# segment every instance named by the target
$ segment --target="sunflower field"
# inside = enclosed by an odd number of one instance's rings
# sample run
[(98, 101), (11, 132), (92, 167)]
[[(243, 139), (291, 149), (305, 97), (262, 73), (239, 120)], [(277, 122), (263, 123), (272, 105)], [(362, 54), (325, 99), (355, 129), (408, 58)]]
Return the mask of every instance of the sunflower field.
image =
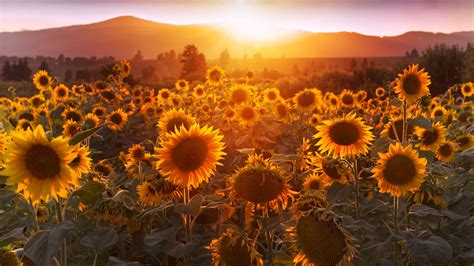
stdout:
[(32, 79), (37, 89), (32, 97), (17, 97), (13, 87), (8, 97), (0, 98), (0, 265), (254, 265), (473, 265), (474, 258), (474, 171), (472, 83), (454, 84), (442, 95), (430, 95), (430, 75), (417, 65), (410, 65), (390, 83), (374, 90), (345, 90), (338, 94), (309, 87), (286, 99), (271, 84), (255, 82), (249, 77), (242, 79), (227, 79), (223, 69), (217, 66), (208, 69), (205, 82), (178, 80), (173, 88), (130, 87), (124, 80), (131, 72), (130, 62), (122, 61), (114, 66), (113, 73), (105, 80), (68, 86), (45, 71), (39, 71)]

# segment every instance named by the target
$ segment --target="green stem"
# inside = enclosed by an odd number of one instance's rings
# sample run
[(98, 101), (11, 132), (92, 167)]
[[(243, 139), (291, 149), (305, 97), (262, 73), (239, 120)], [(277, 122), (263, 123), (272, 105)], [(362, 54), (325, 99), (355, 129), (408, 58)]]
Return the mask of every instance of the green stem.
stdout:
[(402, 139), (402, 145), (404, 145), (405, 147), (407, 140), (407, 104), (406, 100), (404, 100), (403, 105), (403, 122)]
[(30, 207), (32, 212), (33, 220), (33, 231), (36, 232), (40, 230), (39, 225), (37, 218), (37, 210), (34, 206), (33, 202), (32, 201), (30, 197), (29, 199)]
[[(394, 230), (395, 236), (398, 235), (399, 230), (398, 223), (398, 216), (399, 202), (399, 198), (398, 196), (394, 196), (393, 199), (393, 216)], [(394, 243), (394, 252), (395, 250), (394, 257), (394, 264), (397, 265), (398, 265), (399, 249), (398, 242), (395, 238)]]
[(96, 266), (98, 255), (98, 253), (95, 253), (93, 264), (93, 266)]
[[(273, 244), (273, 236), (272, 232), (268, 231), (265, 231), (265, 237), (267, 245), (268, 253), (268, 259), (269, 265), (273, 265)], [(266, 203), (265, 206), (263, 210), (263, 217), (265, 218), (269, 218), (269, 215), (268, 206)]]
[(354, 181), (355, 187), (355, 203), (356, 215), (356, 219), (359, 219), (360, 217), (359, 191), (359, 178), (357, 170), (358, 167), (357, 163), (357, 159), (354, 160), (353, 168), (353, 172), (355, 183)]
[[(61, 258), (60, 263), (61, 261), (61, 266), (67, 266), (67, 248), (66, 239), (64, 239), (62, 244), (61, 247)], [(58, 223), (64, 221), (64, 218), (61, 203), (61, 199), (58, 199), (58, 201), (56, 201), (56, 207)]]
[[(184, 216), (184, 225), (185, 229), (186, 243), (187, 243), (191, 242), (192, 238), (191, 231), (191, 227), (190, 229), (191, 223), (189, 214), (185, 213)], [(184, 200), (184, 204), (187, 205), (189, 204), (190, 198), (189, 190), (187, 187), (183, 189), (183, 191), (184, 197), (183, 195)]]

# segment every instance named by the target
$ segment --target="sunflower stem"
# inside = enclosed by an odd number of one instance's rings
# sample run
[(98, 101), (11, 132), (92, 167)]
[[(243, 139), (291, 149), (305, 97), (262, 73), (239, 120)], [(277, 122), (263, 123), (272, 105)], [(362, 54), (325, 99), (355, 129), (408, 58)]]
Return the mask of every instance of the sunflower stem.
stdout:
[(30, 204), (31, 209), (33, 218), (33, 232), (36, 232), (40, 230), (38, 221), (37, 216), (37, 210), (32, 201), (30, 197), (29, 200), (28, 200)]
[(393, 196), (393, 214), (394, 232), (395, 236), (394, 243), (394, 264), (397, 265), (398, 265), (399, 250), (398, 242), (396, 239), (397, 236), (399, 232), (398, 221), (398, 217), (399, 201), (399, 197), (397, 196)]
[[(184, 213), (184, 224), (185, 228), (186, 244), (190, 242), (192, 240), (191, 231), (190, 225), (191, 227), (190, 218), (190, 217), (188, 213)], [(189, 203), (190, 197), (189, 190), (186, 186), (183, 190), (184, 205), (185, 203), (186, 207)]]
[[(273, 265), (273, 248), (272, 241), (273, 235), (271, 231), (265, 231), (265, 237), (267, 245), (268, 253), (268, 260), (269, 264), (267, 265)], [(263, 217), (267, 219), (269, 218), (269, 215), (268, 206), (266, 203), (265, 206), (263, 210)]]
[(353, 167), (352, 167), (355, 183), (354, 181), (355, 189), (355, 205), (356, 215), (356, 219), (358, 219), (360, 218), (360, 214), (359, 197), (359, 177), (357, 169), (358, 167), (357, 163), (357, 159), (354, 159)]
[[(67, 266), (67, 246), (65, 238), (61, 246), (61, 251), (60, 253), (61, 259), (60, 258), (61, 266)], [(61, 204), (61, 200), (59, 197), (58, 200), (54, 202), (56, 202), (56, 207), (58, 223), (64, 221), (64, 218)]]
[(407, 141), (407, 106), (407, 102), (408, 101), (404, 100), (403, 105), (403, 120), (402, 137), (402, 145), (405, 146)]

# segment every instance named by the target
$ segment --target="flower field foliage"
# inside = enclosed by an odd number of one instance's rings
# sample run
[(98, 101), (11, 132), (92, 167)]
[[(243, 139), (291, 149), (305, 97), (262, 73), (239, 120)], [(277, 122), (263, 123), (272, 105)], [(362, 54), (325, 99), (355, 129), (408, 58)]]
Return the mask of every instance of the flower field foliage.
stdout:
[(474, 171), (472, 83), (454, 84), (443, 95), (430, 95), (431, 75), (417, 65), (410, 65), (390, 83), (373, 91), (347, 89), (338, 94), (308, 87), (285, 100), (278, 89), (241, 80), (226, 78), (225, 72), (218, 66), (208, 69), (205, 82), (177, 80), (174, 88), (131, 87), (122, 80), (131, 73), (131, 64), (123, 61), (116, 64), (111, 75), (106, 80), (66, 86), (43, 70), (32, 77), (38, 92), (29, 98), (15, 96), (0, 98), (0, 265), (343, 265), (472, 265), (474, 261)]

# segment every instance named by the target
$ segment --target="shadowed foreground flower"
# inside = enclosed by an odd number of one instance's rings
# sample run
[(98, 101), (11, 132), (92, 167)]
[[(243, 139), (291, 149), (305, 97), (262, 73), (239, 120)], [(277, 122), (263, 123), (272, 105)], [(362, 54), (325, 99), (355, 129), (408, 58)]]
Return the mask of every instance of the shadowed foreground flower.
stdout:
[(17, 131), (11, 133), (11, 142), (9, 142), (4, 158), (5, 161), (3, 175), (8, 176), (7, 184), (13, 185), (17, 185), (17, 192), (23, 191), (26, 198), (30, 197), (34, 201), (43, 200), (47, 201), (51, 195), (56, 200), (60, 197), (66, 198), (71, 186), (77, 186), (77, 176), (69, 164), (73, 161), (76, 156), (73, 146), (68, 146), (68, 140), (62, 137), (58, 137), (49, 141), (41, 125), (38, 125), (33, 132), (31, 129), (21, 132)]
[(418, 152), (410, 146), (404, 147), (399, 143), (394, 144), (396, 145), (391, 144), (387, 153), (379, 153), (379, 159), (376, 166), (372, 170), (375, 179), (377, 179), (380, 192), (384, 193), (388, 193), (398, 197), (408, 192), (412, 192), (417, 190), (423, 181), (425, 176), (427, 159), (423, 158), (419, 158)]
[(171, 133), (167, 133), (165, 138), (161, 139), (161, 148), (156, 149), (158, 161), (157, 167), (163, 175), (168, 175), (167, 180), (171, 183), (184, 188), (198, 187), (200, 183), (208, 181), (211, 175), (215, 172), (217, 165), (221, 165), (220, 161), (225, 154), (223, 151), (225, 145), (222, 141), (223, 137), (219, 132), (211, 127), (207, 126), (202, 127), (198, 124), (194, 124), (188, 129), (182, 126), (176, 131)]
[(213, 265), (239, 266), (246, 265), (253, 265), (262, 266), (263, 264), (262, 256), (258, 252), (253, 243), (252, 239), (249, 239), (237, 232), (233, 232), (229, 230), (229, 231), (225, 233), (218, 239), (214, 239), (211, 243), (209, 248), (211, 249)]
[(399, 94), (399, 96), (402, 100), (406, 100), (410, 104), (415, 103), (419, 99), (424, 96), (429, 94), (429, 90), (428, 85), (432, 84), (430, 83), (430, 77), (427, 72), (424, 71), (424, 69), (418, 70), (418, 65), (413, 65), (409, 66), (409, 68), (404, 70), (402, 74), (400, 74), (396, 81), (397, 85), (394, 89), (395, 93)]
[(436, 122), (432, 127), (432, 130), (425, 129), (423, 128), (419, 128), (417, 129), (417, 133), (421, 140), (420, 147), (425, 150), (434, 150), (445, 140), (446, 136), (446, 129), (440, 122)]
[(446, 141), (442, 143), (436, 148), (436, 157), (440, 160), (448, 163), (452, 161), (456, 155), (456, 151), (457, 149), (453, 142), (447, 141)]

